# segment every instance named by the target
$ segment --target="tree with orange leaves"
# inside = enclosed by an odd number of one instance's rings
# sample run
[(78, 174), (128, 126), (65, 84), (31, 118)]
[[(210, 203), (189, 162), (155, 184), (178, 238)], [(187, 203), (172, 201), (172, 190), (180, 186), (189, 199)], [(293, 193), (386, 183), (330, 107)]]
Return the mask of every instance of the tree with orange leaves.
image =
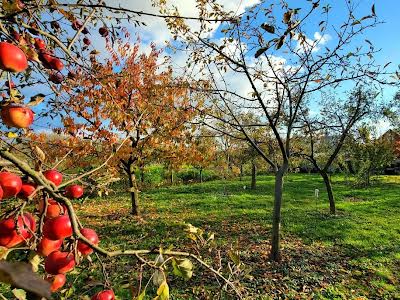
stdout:
[[(193, 105), (193, 99), (189, 102), (189, 94), (188, 85), (183, 79), (174, 77), (173, 72), (167, 61), (161, 61), (160, 52), (153, 45), (149, 54), (141, 54), (139, 44), (133, 45), (119, 43), (116, 51), (112, 51), (111, 57), (103, 64), (95, 62), (98, 76), (102, 82), (101, 86), (89, 76), (84, 76), (77, 81), (75, 86), (66, 88), (69, 96), (65, 106), (69, 116), (63, 119), (65, 130), (70, 133), (87, 136), (98, 141), (116, 143), (121, 139), (129, 139), (129, 143), (121, 149), (114, 163), (119, 165), (128, 177), (132, 202), (132, 214), (139, 215), (139, 193), (134, 171), (143, 166), (148, 159), (154, 159), (154, 154), (159, 159), (165, 158), (169, 160), (173, 157), (174, 163), (182, 158), (182, 149), (186, 148), (191, 139), (193, 128), (187, 123), (195, 117), (197, 109)], [(197, 101), (197, 105), (201, 105), (201, 101)]]

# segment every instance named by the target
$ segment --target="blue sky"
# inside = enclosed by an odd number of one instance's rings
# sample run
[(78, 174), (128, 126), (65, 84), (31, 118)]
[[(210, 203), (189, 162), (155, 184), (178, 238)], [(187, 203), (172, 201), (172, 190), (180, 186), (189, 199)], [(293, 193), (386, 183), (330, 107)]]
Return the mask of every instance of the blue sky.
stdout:
[[(374, 29), (368, 32), (367, 38), (374, 43), (377, 48), (382, 48), (382, 51), (376, 56), (380, 64), (384, 64), (389, 61), (392, 61), (392, 68), (400, 64), (400, 43), (398, 31), (400, 27), (400, 0), (358, 0), (360, 13), (359, 17), (371, 13), (371, 7), (374, 2), (376, 9), (376, 13), (380, 20), (386, 22)], [(154, 41), (158, 42), (158, 46), (162, 46), (162, 41), (168, 39), (167, 29), (163, 27), (162, 20), (158, 19), (147, 18), (145, 21), (148, 25), (147, 27), (131, 29), (131, 32), (139, 34), (143, 38), (142, 40), (147, 42)], [(343, 6), (337, 4), (345, 0), (323, 0), (320, 2), (330, 3), (333, 7), (332, 16), (338, 19), (342, 19), (344, 15)], [(244, 9), (246, 3), (255, 2), (258, 0), (219, 0), (226, 4), (230, 9), (234, 10), (241, 5), (239, 11)], [(51, 120), (39, 120), (34, 123), (34, 128), (38, 130), (59, 126), (59, 122)], [(132, 3), (126, 4), (126, 1), (121, 1), (121, 4), (131, 5), (135, 8), (145, 11), (152, 9), (149, 1), (131, 1), (140, 3)], [(188, 0), (176, 0), (177, 4), (182, 6), (183, 14), (188, 15), (193, 10)], [(305, 0), (292, 0), (290, 3), (292, 8), (299, 7), (304, 7), (310, 3)], [(386, 88), (383, 97), (387, 98), (391, 98), (396, 90), (393, 88)], [(92, 36), (92, 40), (100, 49), (102, 40), (95, 40)], [(38, 93), (38, 90), (26, 91), (27, 95)], [(310, 20), (317, 22), (316, 18)], [(149, 45), (144, 45), (145, 49)], [(135, 38), (133, 34), (132, 41)]]

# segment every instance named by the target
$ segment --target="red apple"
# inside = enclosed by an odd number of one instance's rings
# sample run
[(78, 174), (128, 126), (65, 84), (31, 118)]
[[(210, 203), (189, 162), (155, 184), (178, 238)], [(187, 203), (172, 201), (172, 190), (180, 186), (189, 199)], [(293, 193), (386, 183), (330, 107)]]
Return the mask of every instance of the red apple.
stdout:
[(82, 186), (74, 184), (74, 185), (67, 186), (65, 189), (65, 193), (67, 197), (71, 198), (75, 198), (75, 199), (79, 198), (83, 195), (84, 191)]
[[(53, 218), (60, 216), (62, 214), (68, 214), (67, 209), (65, 206), (65, 205), (60, 204), (53, 199), (49, 198), (51, 199), (47, 199), (48, 204), (46, 214), (46, 218), (50, 219)], [(39, 202), (39, 208), (38, 206), (39, 212), (42, 214), (44, 212), (45, 206), (44, 199), (40, 199)]]
[(0, 222), (0, 246), (11, 248), (16, 246), (24, 242), (32, 237), (32, 232), (36, 231), (36, 223), (34, 217), (28, 213), (24, 213), (23, 216), (19, 216), (15, 225), (15, 217), (13, 216)]
[(91, 43), (90, 39), (86, 37), (84, 37), (83, 42), (85, 45), (89, 46)]
[(34, 41), (35, 39), (35, 47), (40, 50), (44, 50), (46, 48), (46, 44), (43, 40), (39, 38), (35, 38)]
[(64, 78), (62, 74), (60, 73), (51, 73), (49, 77), (49, 81), (50, 81), (56, 84), (61, 84), (63, 82)]
[(0, 172), (0, 185), (3, 191), (3, 198), (9, 198), (17, 195), (20, 191), (22, 187), (22, 181), (20, 177), (12, 173), (8, 172)]
[(21, 49), (14, 45), (6, 42), (0, 42), (0, 68), (6, 71), (15, 72), (21, 72), (27, 69), (28, 63), (25, 53)]
[(45, 266), (45, 271), (50, 274), (55, 275), (60, 274), (64, 274), (72, 270), (75, 266), (75, 259), (73, 254), (68, 252), (54, 251), (46, 257), (45, 262), (44, 260)]
[(42, 63), (45, 68), (50, 69), (51, 69), (51, 63), (54, 58), (53, 54), (50, 52), (46, 50), (43, 50), (39, 52), (39, 59)]
[(11, 33), (13, 37), (18, 43), (20, 41), (21, 35), (20, 33), (14, 30), (13, 29)]
[(51, 283), (51, 287), (50, 288), (53, 293), (58, 291), (59, 289), (63, 287), (66, 282), (66, 276), (63, 274), (58, 274), (54, 276), (47, 276), (46, 280)]
[(92, 300), (115, 300), (115, 296), (113, 291), (111, 290), (104, 290), (94, 295), (91, 299)]
[(61, 173), (56, 170), (52, 169), (51, 170), (47, 170), (44, 172), (43, 173), (44, 177), (55, 184), (57, 186), (61, 184), (62, 182), (63, 177)]
[(77, 20), (73, 21), (71, 25), (74, 30), (79, 30), (83, 25), (83, 24), (80, 20)]
[(23, 182), (22, 185), (21, 189), (18, 195), (20, 197), (24, 199), (28, 198), (32, 193), (36, 190), (37, 186), (35, 183), (29, 182)]
[(16, 105), (10, 104), (12, 105), (7, 105), (2, 107), (1, 112), (1, 117), (4, 123), (10, 127), (23, 128), (27, 128), (32, 124), (34, 120), (34, 116), (33, 112), (29, 107)]
[[(85, 236), (92, 244), (97, 245), (99, 244), (99, 240), (98, 236), (94, 230), (88, 228), (84, 228), (79, 231), (83, 234), (81, 235)], [(90, 255), (93, 251), (93, 249), (88, 245), (84, 242), (79, 240), (77, 246), (78, 251), (83, 255)]]
[(56, 58), (55, 57), (52, 61), (51, 59), (50, 65), (52, 69), (60, 71), (64, 68), (64, 64), (63, 63), (60, 59)]
[(51, 240), (44, 237), (40, 240), (40, 241), (37, 247), (37, 253), (45, 257), (52, 253), (52, 252), (60, 250), (61, 246), (62, 246), (63, 240)]
[(60, 216), (50, 219), (48, 219), (44, 224), (43, 229), (43, 233), (44, 237), (45, 237), (52, 240), (58, 240), (66, 238), (71, 236), (72, 234), (72, 227), (71, 222), (69, 216), (65, 215), (61, 216)]
[(6, 81), (5, 84), (6, 87), (9, 88), (15, 88), (16, 86), (14, 82), (12, 81), (11, 80), (9, 84), (9, 81)]
[(61, 28), (58, 22), (56, 21), (51, 21), (51, 22), (50, 24), (52, 29), (59, 30)]
[(3, 196), (3, 190), (0, 184), (0, 200), (2, 200)]
[(100, 27), (99, 30), (99, 34), (103, 37), (107, 37), (109, 33), (108, 28), (106, 27)]

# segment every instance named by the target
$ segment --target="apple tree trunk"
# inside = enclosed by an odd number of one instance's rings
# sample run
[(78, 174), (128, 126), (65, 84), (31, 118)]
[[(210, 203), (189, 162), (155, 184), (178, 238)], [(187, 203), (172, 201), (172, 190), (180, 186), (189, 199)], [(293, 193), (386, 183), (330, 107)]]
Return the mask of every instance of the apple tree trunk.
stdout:
[(253, 161), (252, 164), (252, 170), (251, 185), (251, 189), (256, 189), (256, 182), (257, 170), (256, 165)]
[(283, 182), (284, 176), (288, 169), (288, 161), (285, 161), (281, 167), (280, 167), (276, 173), (275, 178), (274, 201), (274, 205), (272, 219), (272, 229), (271, 248), (271, 252), (270, 256), (273, 261), (279, 261), (281, 257), (280, 240), (281, 216), (281, 210), (283, 195)]
[(134, 164), (132, 163), (130, 164), (129, 165), (129, 169), (126, 170), (128, 174), (129, 182), (129, 189), (131, 197), (131, 214), (135, 216), (139, 216), (140, 215), (139, 206), (139, 191), (137, 187)]
[(327, 191), (330, 207), (330, 213), (334, 215), (335, 213), (336, 215), (336, 209), (334, 196), (332, 186), (331, 181), (327, 172), (323, 170), (320, 170), (320, 174), (324, 181), (325, 186)]

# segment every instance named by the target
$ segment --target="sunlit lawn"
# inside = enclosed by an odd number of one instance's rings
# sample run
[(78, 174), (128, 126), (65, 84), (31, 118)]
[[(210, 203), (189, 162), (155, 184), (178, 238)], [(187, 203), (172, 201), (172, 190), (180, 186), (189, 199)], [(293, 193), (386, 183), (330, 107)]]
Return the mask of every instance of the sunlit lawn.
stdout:
[[(181, 248), (188, 243), (183, 230), (184, 221), (216, 233), (216, 240), (221, 250), (226, 251), (232, 245), (240, 249), (244, 260), (252, 269), (252, 278), (243, 280), (251, 299), (285, 298), (346, 299), (351, 299), (363, 296), (369, 299), (392, 299), (400, 296), (398, 288), (400, 276), (400, 177), (383, 177), (370, 188), (358, 189), (346, 184), (344, 177), (333, 178), (338, 210), (337, 216), (329, 216), (327, 200), (321, 179), (315, 175), (291, 175), (286, 178), (283, 211), (283, 262), (278, 265), (268, 263), (269, 237), (272, 202), (273, 176), (259, 176), (256, 190), (250, 190), (248, 177), (245, 181), (218, 181), (200, 184), (185, 185), (153, 189), (142, 193), (143, 221), (138, 221), (128, 216), (130, 202), (127, 194), (119, 193), (108, 199), (89, 200), (79, 209), (85, 223), (100, 227), (103, 244), (115, 247), (146, 248), (175, 246)], [(174, 299), (196, 299), (191, 290), (199, 283), (194, 279), (184, 284), (178, 280), (171, 283), (172, 294), (176, 295)], [(314, 195), (315, 188), (321, 190), (318, 200)], [(121, 288), (122, 298), (129, 297)], [(126, 280), (127, 274), (122, 274), (120, 280)], [(200, 269), (195, 272), (200, 276)]]
[[(336, 216), (329, 216), (326, 195), (321, 179), (315, 175), (289, 175), (285, 180), (282, 232), (283, 261), (279, 264), (270, 263), (268, 259), (272, 206), (273, 176), (259, 176), (256, 190), (249, 190), (249, 177), (242, 181), (217, 181), (200, 184), (183, 185), (146, 190), (141, 194), (142, 220), (129, 216), (130, 199), (124, 188), (107, 198), (88, 199), (83, 205), (76, 204), (82, 223), (88, 227), (97, 228), (101, 239), (101, 245), (108, 249), (151, 249), (160, 247), (186, 250), (191, 244), (184, 231), (184, 223), (189, 223), (215, 233), (216, 248), (221, 250), (222, 261), (226, 264), (229, 259), (226, 254), (231, 247), (240, 250), (241, 259), (251, 271), (249, 275), (242, 278), (241, 284), (248, 299), (400, 299), (400, 189), (400, 177), (381, 177), (372, 187), (363, 189), (347, 184), (344, 177), (333, 177), (333, 185), (336, 195), (338, 212)], [(193, 278), (187, 282), (172, 276), (169, 277), (172, 299), (215, 299), (218, 287), (212, 274), (196, 265)], [(132, 287), (137, 287), (139, 267), (135, 259), (122, 258), (115, 260), (102, 259), (104, 268), (110, 275), (109, 280), (120, 299), (132, 299)], [(87, 295), (92, 295), (104, 282), (100, 268), (86, 262), (69, 275), (63, 299), (83, 299)], [(149, 283), (146, 299), (153, 299), (156, 294), (156, 287)], [(216, 263), (216, 256), (205, 257), (209, 263)], [(319, 199), (314, 196), (315, 188), (320, 190)], [(153, 272), (144, 272), (144, 278), (149, 278)], [(234, 299), (226, 293), (221, 299)]]

